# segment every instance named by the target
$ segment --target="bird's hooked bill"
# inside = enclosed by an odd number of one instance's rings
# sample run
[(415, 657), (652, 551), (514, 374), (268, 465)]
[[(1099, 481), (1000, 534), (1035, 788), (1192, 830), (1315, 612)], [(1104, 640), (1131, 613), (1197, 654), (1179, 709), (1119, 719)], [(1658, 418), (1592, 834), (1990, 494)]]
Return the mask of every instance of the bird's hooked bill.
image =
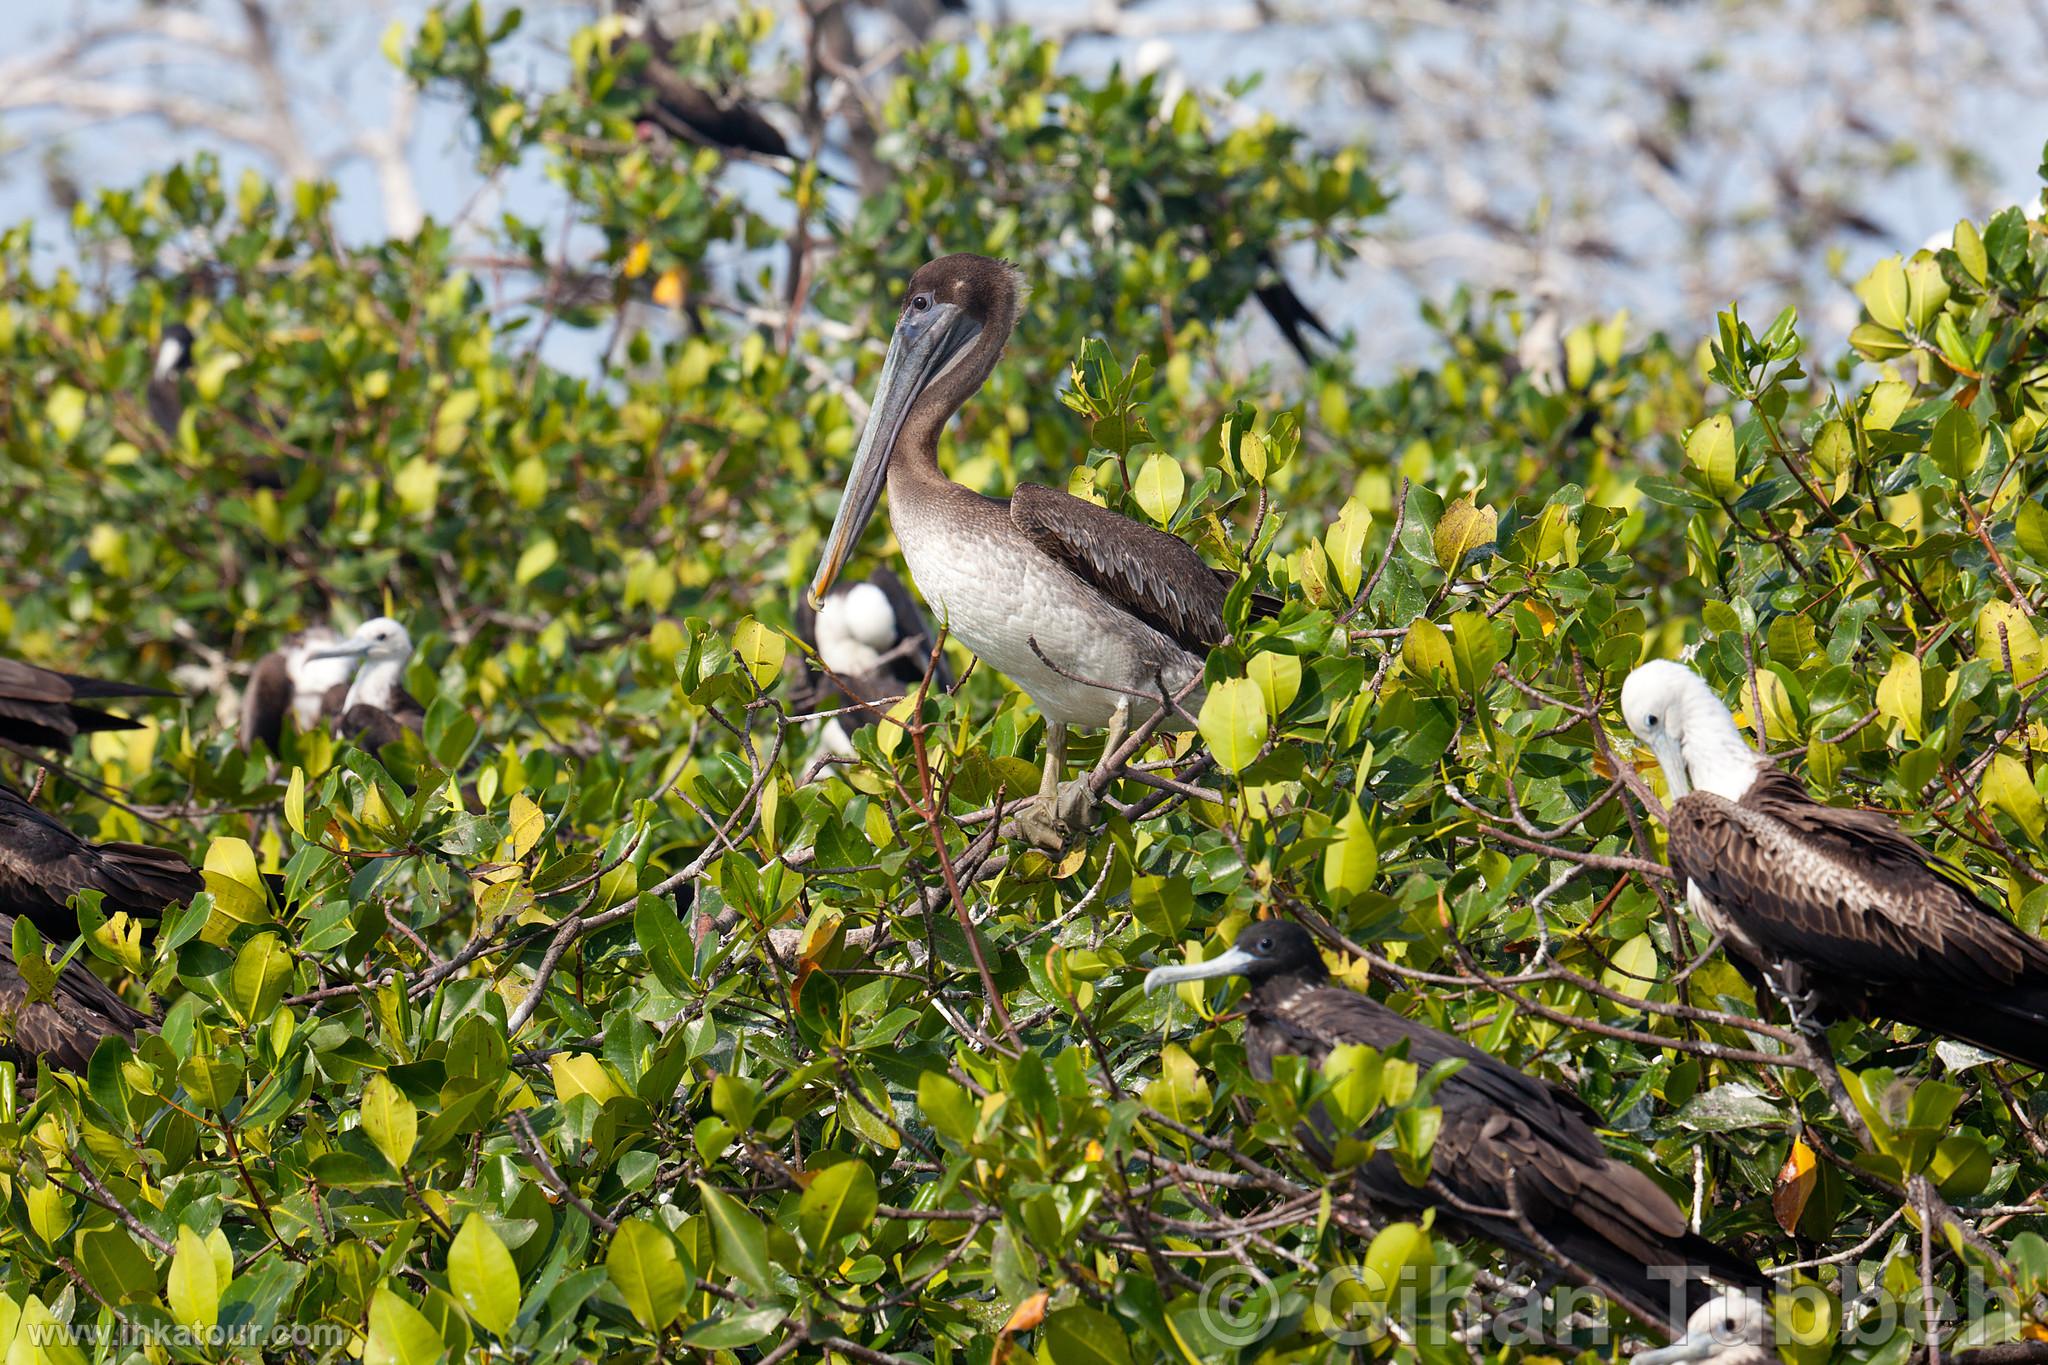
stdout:
[(1187, 981), (1210, 979), (1243, 973), (1256, 961), (1252, 954), (1234, 947), (1213, 958), (1199, 963), (1156, 967), (1147, 973), (1144, 982), (1144, 990), (1148, 995), (1163, 987)]
[(980, 335), (981, 324), (954, 304), (937, 303), (920, 311), (906, 312), (895, 330), (876, 389), (874, 401), (808, 596), (813, 609), (820, 606), (872, 516), (880, 496), (897, 439), (917, 398)]

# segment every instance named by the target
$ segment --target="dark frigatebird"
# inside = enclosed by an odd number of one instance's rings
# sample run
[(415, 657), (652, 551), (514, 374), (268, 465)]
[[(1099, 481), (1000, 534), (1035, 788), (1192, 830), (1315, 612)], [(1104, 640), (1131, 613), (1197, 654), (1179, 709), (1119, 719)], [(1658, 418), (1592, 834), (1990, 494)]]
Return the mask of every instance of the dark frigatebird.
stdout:
[(1895, 1020), (1947, 1035), (2022, 1063), (2048, 1068), (2048, 945), (2013, 925), (1977, 895), (1956, 870), (1931, 857), (1881, 813), (1828, 806), (1814, 800), (1799, 781), (1745, 743), (1727, 707), (1700, 676), (1682, 664), (1658, 659), (1637, 667), (1623, 684), (1622, 709), (1629, 729), (1656, 754), (1672, 800), (1667, 817), (1667, 859), (1693, 910), (1720, 943), (1725, 941), (1754, 985), (1778, 994), (1802, 1029), (1842, 1016)]
[(627, 75), (644, 92), (643, 118), (676, 140), (729, 153), (737, 151), (779, 158), (792, 158), (792, 150), (781, 132), (741, 97), (713, 91), (682, 76), (672, 65), (674, 45), (651, 16), (641, 13), (638, 0), (623, 0), (617, 7), (618, 36), (614, 40), (614, 50), (626, 48), (636, 41), (645, 43), (651, 54)]
[(64, 943), (79, 933), (77, 918), (67, 903), (79, 890), (92, 889), (103, 892), (102, 912), (124, 911), (138, 918), (156, 919), (167, 905), (184, 901), (204, 887), (200, 875), (179, 855), (168, 850), (128, 842), (92, 843), (36, 808), (12, 788), (0, 782), (0, 914), (26, 917), (48, 938)]
[(260, 740), (276, 752), (280, 748), (286, 716), (292, 717), (298, 729), (305, 732), (324, 722), (330, 724), (339, 719), (360, 656), (321, 653), (339, 646), (342, 638), (326, 627), (312, 627), (258, 661), (244, 692), (240, 736), (243, 748), (251, 748)]
[(153, 1024), (155, 1019), (132, 1006), (76, 957), (63, 968), (48, 999), (30, 1002), (28, 986), (17, 967), (12, 948), (14, 919), (0, 914), (0, 1058), (32, 1072), (39, 1057), (48, 1060), (53, 1067), (83, 1074), (100, 1040), (113, 1035), (131, 1043), (137, 1031)]
[(123, 697), (167, 697), (173, 694), (158, 689), (61, 673), (0, 656), (0, 740), (19, 746), (65, 750), (80, 733), (141, 728), (141, 723), (84, 703)]
[[(1406, 1018), (1368, 996), (1327, 984), (1328, 970), (1311, 934), (1295, 922), (1273, 920), (1248, 925), (1231, 948), (1208, 962), (1152, 969), (1144, 989), (1234, 974), (1249, 980), (1244, 1043), (1252, 1075), (1270, 1080), (1274, 1056), (1289, 1053), (1318, 1066), (1336, 1044), (1357, 1043), (1382, 1051), (1406, 1043), (1408, 1060), (1424, 1071), (1452, 1059), (1463, 1063), (1434, 1093), (1442, 1114), (1428, 1184), (1419, 1188), (1406, 1181), (1390, 1153), (1375, 1155), (1356, 1170), (1361, 1192), (1381, 1206), (1408, 1213), (1436, 1206), (1439, 1217), (1537, 1264), (1555, 1265), (1601, 1291), (1649, 1323), (1672, 1327), (1716, 1292), (1702, 1276), (1759, 1288), (1765, 1281), (1751, 1264), (1691, 1231), (1683, 1212), (1649, 1176), (1609, 1155), (1594, 1131), (1601, 1118), (1570, 1091), (1522, 1072), (1457, 1038)], [(1313, 1131), (1303, 1133), (1305, 1149), (1315, 1156), (1323, 1140)], [(1674, 1305), (1673, 1287), (1683, 1288), (1682, 1305)]]
[(816, 604), (831, 587), (888, 485), (893, 526), (914, 582), (951, 634), (1030, 695), (1048, 724), (1044, 776), (1038, 797), (1020, 811), (1019, 824), (1036, 843), (1059, 848), (1086, 825), (1093, 797), (1087, 782), (1059, 783), (1069, 726), (1109, 727), (1105, 762), (1133, 720), (1140, 722), (1199, 677), (1210, 649), (1228, 637), (1223, 604), (1235, 575), (1209, 567), (1187, 542), (1060, 490), (1023, 482), (1008, 499), (984, 496), (945, 477), (936, 460), (941, 429), (990, 376), (1020, 316), (1026, 288), (1016, 267), (987, 257), (959, 253), (931, 261), (912, 276), (865, 427), (809, 596)]
[(1713, 1365), (1779, 1365), (1780, 1358), (1772, 1345), (1773, 1336), (1770, 1310), (1759, 1295), (1727, 1290), (1696, 1310), (1687, 1321), (1684, 1337), (1668, 1346), (1634, 1355), (1632, 1365), (1688, 1365), (1692, 1362), (1709, 1362)]
[(402, 676), (414, 649), (405, 627), (390, 617), (377, 617), (364, 622), (345, 640), (312, 649), (307, 656), (309, 660), (336, 659), (360, 660), (341, 705), (335, 733), (372, 752), (401, 739), (407, 733), (420, 733), (426, 708), (402, 686)]
[(927, 667), (931, 665), (931, 689), (946, 692), (953, 684), (951, 669), (942, 654), (932, 661), (936, 633), (908, 589), (894, 573), (880, 568), (863, 581), (839, 584), (816, 609), (805, 599), (796, 610), (794, 623), (798, 636), (811, 647), (816, 660), (804, 659), (791, 702), (804, 711), (859, 705), (862, 709), (826, 722), (822, 746), (834, 755), (851, 756), (848, 731), (881, 721), (888, 702), (916, 692), (925, 682)]

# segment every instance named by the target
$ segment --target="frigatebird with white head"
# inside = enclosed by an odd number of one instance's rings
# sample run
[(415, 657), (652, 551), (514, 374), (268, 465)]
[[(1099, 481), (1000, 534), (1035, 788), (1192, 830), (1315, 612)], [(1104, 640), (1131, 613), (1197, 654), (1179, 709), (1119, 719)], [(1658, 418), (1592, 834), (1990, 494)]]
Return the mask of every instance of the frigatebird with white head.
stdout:
[(275, 751), (279, 750), (287, 715), (302, 732), (339, 719), (360, 656), (322, 652), (336, 647), (342, 638), (326, 627), (311, 627), (259, 660), (244, 691), (240, 732), (242, 747), (251, 749), (259, 739)]
[(425, 707), (402, 686), (403, 674), (414, 649), (405, 627), (390, 617), (376, 617), (362, 623), (347, 639), (309, 651), (308, 660), (349, 659), (360, 660), (342, 704), (335, 732), (372, 752), (400, 739), (407, 732), (418, 734), (424, 722)]
[(833, 584), (888, 487), (892, 524), (915, 584), (952, 636), (1030, 695), (1048, 724), (1044, 777), (1037, 799), (1020, 813), (1019, 824), (1036, 843), (1059, 848), (1085, 826), (1093, 797), (1087, 782), (1059, 783), (1069, 727), (1109, 727), (1105, 760), (1134, 720), (1140, 722), (1198, 678), (1210, 649), (1228, 639), (1224, 599), (1234, 576), (1208, 566), (1187, 542), (1060, 490), (1023, 482), (1009, 498), (987, 497), (947, 478), (936, 459), (942, 428), (990, 376), (1021, 316), (1027, 287), (1015, 266), (986, 257), (959, 253), (929, 262), (911, 277), (873, 402), (809, 596), (816, 605)]
[[(1317, 1066), (1339, 1044), (1362, 1044), (1381, 1052), (1405, 1043), (1408, 1060), (1425, 1072), (1446, 1061), (1463, 1063), (1434, 1092), (1442, 1123), (1432, 1152), (1430, 1184), (1412, 1186), (1388, 1153), (1377, 1154), (1356, 1169), (1361, 1193), (1382, 1207), (1408, 1213), (1436, 1207), (1440, 1218), (1536, 1264), (1557, 1264), (1651, 1323), (1671, 1327), (1717, 1292), (1704, 1277), (1758, 1288), (1765, 1282), (1751, 1263), (1691, 1231), (1683, 1212), (1660, 1186), (1634, 1167), (1609, 1155), (1594, 1130), (1603, 1121), (1572, 1092), (1507, 1065), (1463, 1040), (1402, 1016), (1369, 996), (1328, 984), (1328, 971), (1314, 937), (1298, 923), (1270, 919), (1249, 924), (1230, 949), (1202, 963), (1154, 968), (1144, 980), (1147, 993), (1180, 982), (1239, 975), (1252, 984), (1244, 1000), (1246, 1056), (1253, 1077), (1270, 1080), (1275, 1056), (1296, 1055)], [(1305, 1151), (1320, 1162), (1326, 1153), (1331, 1120), (1318, 1110), (1300, 1134)], [(1682, 1304), (1674, 1314), (1673, 1288), (1682, 1288)]]
[(1779, 1365), (1779, 1357), (1772, 1344), (1773, 1336), (1770, 1310), (1760, 1295), (1727, 1290), (1694, 1311), (1687, 1322), (1684, 1337), (1669, 1346), (1635, 1354), (1631, 1365), (1690, 1365), (1694, 1362), (1706, 1362), (1710, 1365)]
[(1803, 1028), (1840, 1016), (1894, 1020), (1944, 1034), (2031, 1066), (2048, 1066), (2048, 945), (2012, 924), (1977, 895), (1960, 874), (1918, 847), (1883, 813), (1830, 806), (1814, 800), (1799, 781), (1745, 743), (1727, 706), (1698, 674), (1678, 663), (1656, 659), (1635, 669), (1622, 686), (1622, 711), (1631, 732), (1652, 750), (1664, 772), (1672, 804), (1667, 814), (1667, 859), (1690, 904), (1709, 931), (1730, 947), (1753, 984), (1779, 994)]

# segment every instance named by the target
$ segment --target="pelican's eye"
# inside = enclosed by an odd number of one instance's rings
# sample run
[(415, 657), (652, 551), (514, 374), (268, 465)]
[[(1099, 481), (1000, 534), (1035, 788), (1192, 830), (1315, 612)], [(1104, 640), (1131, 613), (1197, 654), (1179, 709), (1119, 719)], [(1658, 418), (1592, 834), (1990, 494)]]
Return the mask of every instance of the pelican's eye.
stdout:
[(933, 305), (933, 296), (928, 292), (915, 295), (910, 299), (910, 307), (913, 311), (920, 312), (929, 310)]

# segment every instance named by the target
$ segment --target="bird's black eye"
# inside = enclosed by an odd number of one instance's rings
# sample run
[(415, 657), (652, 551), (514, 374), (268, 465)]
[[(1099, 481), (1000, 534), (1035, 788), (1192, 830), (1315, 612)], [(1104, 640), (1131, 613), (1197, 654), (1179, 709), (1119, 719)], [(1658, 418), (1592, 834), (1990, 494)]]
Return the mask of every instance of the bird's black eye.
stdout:
[(920, 293), (910, 298), (910, 307), (913, 311), (922, 312), (930, 309), (933, 305), (933, 296), (929, 293)]
[(1658, 718), (1654, 715), (1650, 715), (1645, 718), (1646, 726), (1654, 728), (1658, 723)]
[(1273, 942), (1269, 937), (1260, 939), (1256, 947), (1257, 951), (1263, 953), (1272, 951)]

